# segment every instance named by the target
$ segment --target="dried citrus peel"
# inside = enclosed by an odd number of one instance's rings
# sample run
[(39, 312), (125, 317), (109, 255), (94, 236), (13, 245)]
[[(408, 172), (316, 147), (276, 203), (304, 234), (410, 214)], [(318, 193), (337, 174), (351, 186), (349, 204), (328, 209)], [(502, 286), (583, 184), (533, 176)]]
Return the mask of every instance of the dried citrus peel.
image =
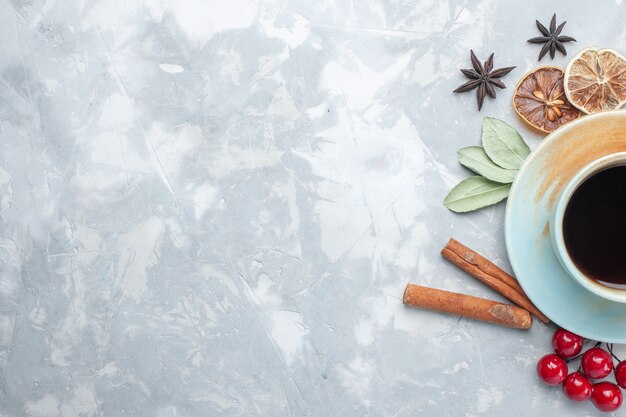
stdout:
[(573, 105), (585, 113), (594, 113), (600, 111), (616, 109), (623, 106), (626, 102), (626, 58), (614, 50), (606, 49), (587, 48), (582, 51), (572, 58), (565, 71), (564, 83), (566, 96)]
[(536, 69), (522, 77), (515, 90), (513, 104), (518, 115), (530, 126), (545, 133), (548, 133), (569, 122), (579, 117), (583, 114), (568, 102), (563, 89), (563, 70), (553, 66), (544, 66)]

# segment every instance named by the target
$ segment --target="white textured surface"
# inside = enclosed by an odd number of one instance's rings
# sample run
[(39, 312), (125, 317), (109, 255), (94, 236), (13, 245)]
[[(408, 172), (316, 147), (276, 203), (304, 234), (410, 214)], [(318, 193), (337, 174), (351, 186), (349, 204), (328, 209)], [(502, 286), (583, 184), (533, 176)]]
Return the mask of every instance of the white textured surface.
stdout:
[[(478, 143), (482, 115), (500, 117), (520, 129), (533, 148), (540, 139), (519, 124), (510, 107), (510, 87), (477, 113), (473, 94), (453, 95), (450, 91), (464, 81), (457, 68), (468, 68), (470, 47), (483, 59), (494, 50), (496, 67), (518, 65), (504, 80), (511, 88), (525, 71), (535, 66), (539, 48), (524, 41), (537, 34), (533, 19), (548, 21), (553, 11), (569, 22), (563, 32), (580, 40), (568, 50), (594, 45), (626, 50), (625, 9), (618, 2), (569, 2), (425, 1), (87, 0), (0, 0), (0, 416), (97, 416), (459, 416), (596, 415), (590, 404), (573, 405), (557, 390), (539, 385), (534, 374), (535, 361), (548, 350), (551, 328), (538, 324), (526, 333), (401, 306), (404, 284), (412, 282), (500, 299), (440, 259), (439, 250), (452, 235), (508, 268), (502, 231), (503, 205), (458, 217), (440, 205), (448, 189), (467, 174), (456, 162), (456, 149)], [(560, 56), (552, 62), (563, 66), (568, 60)]]

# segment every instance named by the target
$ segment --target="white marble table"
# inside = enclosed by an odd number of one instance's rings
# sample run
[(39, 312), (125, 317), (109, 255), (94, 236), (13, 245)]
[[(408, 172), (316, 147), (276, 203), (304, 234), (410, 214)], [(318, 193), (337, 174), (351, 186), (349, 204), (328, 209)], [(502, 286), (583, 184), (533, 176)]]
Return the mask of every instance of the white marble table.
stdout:
[[(455, 215), (441, 205), (444, 196), (467, 172), (455, 162), (457, 148), (478, 144), (482, 116), (500, 117), (520, 129), (533, 148), (542, 139), (522, 126), (510, 107), (512, 88), (503, 90), (478, 113), (473, 94), (453, 95), (450, 91), (465, 80), (457, 69), (468, 67), (470, 47), (482, 58), (495, 51), (495, 66), (518, 65), (503, 81), (513, 87), (523, 73), (537, 65), (538, 46), (524, 42), (537, 34), (533, 19), (548, 21), (553, 12), (568, 22), (565, 31), (580, 42), (567, 45), (571, 55), (581, 47), (596, 45), (626, 51), (625, 10), (622, 2), (453, 1), (62, 0), (0, 0), (0, 417), (143, 416), (494, 416), (597, 415), (591, 404), (573, 405), (557, 390), (541, 386), (533, 373), (537, 359), (549, 350), (552, 328), (537, 323), (528, 333), (457, 318), (403, 307), (400, 298), (408, 281), (498, 299), (501, 298), (439, 258), (439, 250), (451, 235), (508, 268), (503, 235), (503, 204), (471, 214)], [(565, 66), (567, 56), (542, 61)]]

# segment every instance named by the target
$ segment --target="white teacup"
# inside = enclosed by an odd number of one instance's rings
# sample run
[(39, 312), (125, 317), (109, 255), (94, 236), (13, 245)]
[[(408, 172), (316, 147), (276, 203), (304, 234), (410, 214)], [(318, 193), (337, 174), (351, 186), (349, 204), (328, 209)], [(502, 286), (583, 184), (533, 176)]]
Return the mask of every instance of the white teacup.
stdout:
[(550, 232), (552, 240), (552, 244), (557, 257), (564, 268), (580, 285), (599, 296), (606, 299), (622, 303), (626, 303), (626, 289), (613, 288), (602, 284), (596, 280), (589, 277), (577, 267), (575, 263), (571, 258), (566, 246), (564, 239), (563, 224), (565, 212), (572, 196), (579, 186), (587, 179), (596, 173), (605, 169), (617, 166), (626, 165), (626, 152), (621, 152), (608, 155), (592, 162), (580, 170), (565, 186), (561, 192), (553, 208), (550, 220)]

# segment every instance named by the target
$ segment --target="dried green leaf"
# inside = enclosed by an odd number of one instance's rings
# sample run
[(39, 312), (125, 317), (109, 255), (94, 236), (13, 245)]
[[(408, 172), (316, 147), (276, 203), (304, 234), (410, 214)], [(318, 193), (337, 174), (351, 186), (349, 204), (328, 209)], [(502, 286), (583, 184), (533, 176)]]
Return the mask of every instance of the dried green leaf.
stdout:
[(482, 138), (482, 142), (484, 150), (492, 161), (499, 166), (506, 169), (519, 169), (525, 159), (530, 153), (530, 149), (516, 130), (504, 122), (494, 118), (485, 117), (483, 121)]
[(498, 203), (507, 197), (512, 184), (504, 184), (492, 181), (480, 176), (474, 176), (466, 179), (453, 188), (444, 200), (444, 205), (451, 210), (458, 213), (466, 212), (475, 210)]
[(488, 156), (482, 147), (474, 146), (459, 149), (458, 154), (459, 162), (465, 167), (486, 178), (493, 181), (506, 184), (512, 183), (517, 172), (516, 170), (509, 170), (502, 168), (494, 163)]

